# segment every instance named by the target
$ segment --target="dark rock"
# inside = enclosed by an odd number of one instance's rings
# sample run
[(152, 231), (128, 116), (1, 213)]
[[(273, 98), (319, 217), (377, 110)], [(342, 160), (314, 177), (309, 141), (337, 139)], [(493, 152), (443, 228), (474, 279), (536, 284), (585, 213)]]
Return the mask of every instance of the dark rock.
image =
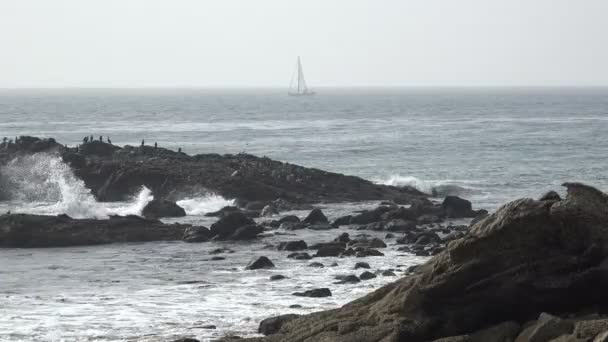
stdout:
[(313, 230), (326, 230), (335, 229), (330, 224), (326, 223), (316, 223), (318, 224), (313, 224), (308, 226), (307, 228)]
[(456, 196), (446, 196), (442, 204), (442, 207), (444, 211), (446, 216), (452, 218), (475, 217), (477, 213), (472, 210), (472, 206), (470, 201), (461, 198)]
[(265, 335), (273, 334), (279, 331), (282, 325), (300, 316), (299, 315), (293, 314), (287, 314), (268, 318), (261, 321), (258, 329), (258, 333)]
[(423, 215), (422, 215), (417, 218), (417, 222), (422, 224), (426, 224), (435, 223), (441, 222), (441, 218), (438, 216), (429, 214), (425, 214)]
[(401, 219), (393, 219), (384, 224), (385, 231), (386, 230), (393, 232), (400, 232), (411, 231), (415, 229), (416, 229), (416, 223), (413, 221), (408, 221)]
[(347, 215), (338, 218), (332, 222), (332, 226), (337, 228), (337, 227), (345, 225), (349, 225), (352, 217), (352, 215)]
[(220, 256), (215, 256), (210, 259), (213, 261), (219, 261), (224, 260), (227, 258)]
[(350, 240), (349, 234), (347, 233), (343, 233), (340, 235), (335, 239), (334, 238), (334, 242), (344, 243), (348, 243)]
[(557, 192), (553, 191), (549, 191), (543, 195), (540, 199), (540, 201), (561, 201), (561, 197), (560, 196)]
[(230, 253), (234, 253), (234, 251), (230, 249), (226, 248), (218, 248), (209, 252), (209, 254), (213, 254)]
[(385, 236), (385, 239), (390, 239), (395, 238), (395, 235), (391, 233), (387, 233)]
[(149, 218), (174, 217), (181, 217), (186, 216), (185, 210), (174, 202), (166, 200), (158, 200), (154, 199), (147, 204), (142, 211), (142, 216)]
[(245, 269), (248, 270), (266, 269), (270, 268), (274, 268), (275, 266), (268, 258), (264, 256), (260, 256), (260, 257), (253, 261), (248, 264)]
[(312, 255), (311, 257), (308, 253), (302, 252), (295, 252), (297, 253), (292, 253), (287, 256), (288, 258), (292, 258), (296, 260), (308, 260), (312, 259)]
[(317, 257), (336, 257), (340, 255), (344, 250), (344, 244), (340, 243), (326, 243), (319, 247), (316, 254), (314, 255)]
[(305, 223), (311, 224), (328, 223), (328, 220), (324, 213), (323, 213), (321, 209), (315, 207), (303, 221)]
[(295, 241), (283, 242), (279, 243), (278, 250), (285, 251), (298, 251), (307, 249), (308, 247), (305, 241), (302, 240), (299, 240)]
[(364, 268), (365, 269), (369, 269), (371, 268), (369, 264), (365, 262), (357, 262), (354, 267), (354, 269)]
[(359, 277), (362, 280), (367, 280), (372, 279), (377, 277), (376, 275), (368, 271), (364, 271)]
[(294, 296), (309, 297), (318, 298), (323, 297), (327, 297), (332, 296), (332, 295), (331, 291), (327, 288), (321, 288), (317, 289), (309, 290), (302, 292), (297, 292), (293, 293)]
[(296, 223), (300, 222), (300, 219), (295, 215), (288, 215), (283, 217), (277, 222), (282, 223), (287, 222)]
[(340, 281), (335, 283), (337, 284), (352, 284), (359, 283), (361, 280), (355, 275), (347, 275), (343, 276), (338, 276), (335, 278), (339, 280)]
[(263, 210), (264, 207), (268, 205), (267, 202), (261, 201), (249, 201), (244, 205), (244, 209), (252, 211), (259, 211)]
[(380, 221), (381, 219), (381, 212), (377, 210), (374, 210), (370, 211), (366, 210), (357, 215), (351, 217), (350, 222), (350, 224), (366, 225), (371, 223)]
[(226, 239), (233, 240), (248, 240), (255, 239), (258, 235), (264, 231), (264, 227), (253, 224), (251, 224), (239, 228), (231, 235)]
[(172, 341), (175, 342), (201, 342), (197, 339), (191, 338), (179, 338), (179, 339)]
[(279, 211), (272, 205), (267, 205), (263, 207), (260, 213), (260, 216), (263, 217), (269, 217), (280, 214), (279, 213)]
[(290, 230), (297, 230), (306, 228), (306, 224), (299, 222), (291, 222), (287, 221), (280, 224), (279, 229)]
[(398, 207), (400, 208), (390, 210), (390, 211), (386, 212), (381, 215), (381, 219), (384, 221), (399, 220), (403, 220), (407, 222), (411, 222), (417, 219), (417, 213), (410, 209), (402, 207)]
[(205, 213), (204, 216), (211, 217), (223, 217), (231, 213), (235, 212), (239, 212), (241, 211), (238, 207), (234, 206), (225, 206), (219, 210), (214, 212)]
[(247, 217), (239, 211), (234, 211), (226, 214), (222, 217), (216, 222), (211, 225), (211, 231), (212, 235), (216, 236), (221, 239), (225, 239), (231, 236), (241, 227), (255, 225), (255, 223), (252, 219)]
[(208, 241), (211, 237), (211, 233), (208, 228), (200, 226), (195, 226), (193, 227), (189, 227), (185, 229), (182, 239), (183, 241), (191, 243)]
[(302, 308), (302, 305), (297, 304), (293, 304), (289, 306), (289, 308), (293, 308), (297, 309), (298, 308)]
[(386, 270), (382, 272), (382, 276), (386, 276), (393, 277), (397, 275), (393, 272), (394, 271), (389, 270)]
[(308, 265), (308, 267), (321, 268), (325, 267), (324, 266), (322, 263), (316, 262), (312, 262), (312, 263)]
[(369, 248), (365, 248), (358, 250), (356, 248), (356, 252), (355, 256), (360, 258), (360, 257), (379, 256), (383, 256), (385, 255), (381, 252), (375, 249)]
[(20, 248), (43, 247), (58, 247), (82, 245), (91, 245), (124, 242), (167, 241), (182, 240), (185, 230), (191, 227), (190, 225), (174, 224), (164, 224), (157, 220), (142, 218), (134, 215), (124, 216), (113, 216), (108, 219), (99, 220), (95, 219), (73, 219), (64, 215), (60, 216), (31, 215), (26, 214), (6, 214), (0, 216), (0, 247), (15, 247)]
[(270, 278), (271, 281), (276, 281), (285, 279), (288, 278), (282, 275), (278, 274), (279, 275), (272, 275)]

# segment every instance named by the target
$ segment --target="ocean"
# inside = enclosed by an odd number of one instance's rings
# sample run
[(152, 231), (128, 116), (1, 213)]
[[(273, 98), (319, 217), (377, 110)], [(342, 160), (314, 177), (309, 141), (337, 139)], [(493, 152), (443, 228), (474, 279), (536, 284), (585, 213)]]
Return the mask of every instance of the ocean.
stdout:
[[(608, 144), (608, 88), (362, 88), (344, 89), (320, 88), (314, 97), (288, 97), (284, 89), (76, 89), (0, 90), (0, 135), (10, 139), (22, 134), (53, 138), (71, 147), (82, 142), (83, 136), (108, 137), (117, 145), (153, 144), (190, 153), (249, 153), (309, 167), (359, 176), (381, 184), (411, 185), (440, 197), (450, 193), (472, 200), (474, 207), (492, 211), (505, 202), (522, 197), (538, 197), (547, 190), (561, 190), (560, 183), (579, 180), (608, 191), (605, 156)], [(72, 248), (0, 249), (0, 341), (160, 341), (179, 336), (193, 336), (203, 340), (229, 333), (253, 335), (260, 319), (273, 315), (292, 312), (303, 313), (339, 306), (392, 280), (382, 276), (363, 284), (338, 286), (330, 299), (294, 300), (290, 293), (307, 287), (331, 284), (335, 275), (350, 273), (355, 260), (329, 258), (325, 263), (337, 262), (339, 266), (312, 269), (264, 246), (267, 242), (302, 238), (308, 242), (332, 240), (340, 231), (300, 232), (295, 236), (272, 237), (249, 245), (228, 244), (236, 253), (226, 255), (226, 260), (211, 261), (209, 251), (227, 244), (144, 243)], [(76, 218), (116, 214), (137, 214), (152, 196), (146, 188), (124, 203), (98, 203), (63, 162), (50, 156), (38, 156), (28, 162), (1, 168), (0, 175), (20, 184), (20, 194), (10, 201), (0, 202), (0, 210), (49, 214), (68, 213)], [(209, 225), (212, 221), (202, 215), (232, 202), (215, 195), (181, 200), (189, 215), (181, 221)], [(386, 256), (371, 260), (375, 269), (403, 269), (426, 259), (387, 250)], [(243, 266), (253, 257), (264, 254), (277, 262), (276, 270), (244, 271)], [(330, 218), (376, 205), (373, 203), (323, 205)], [(283, 282), (269, 283), (268, 275), (282, 273), (290, 278)], [(293, 304), (302, 304), (302, 308), (288, 308)]]

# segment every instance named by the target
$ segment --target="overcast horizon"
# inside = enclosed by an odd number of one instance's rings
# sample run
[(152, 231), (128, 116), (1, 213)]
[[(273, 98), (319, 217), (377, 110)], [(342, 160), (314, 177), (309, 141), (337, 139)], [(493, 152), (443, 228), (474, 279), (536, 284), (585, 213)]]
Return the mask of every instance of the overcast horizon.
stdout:
[(250, 2), (234, 1), (96, 1), (58, 0), (51, 2), (27, 0), (0, 2), (0, 88), (286, 88), (289, 84), (297, 55), (301, 55), (307, 81), (312, 88), (341, 87), (608, 87), (608, 23), (604, 17), (608, 10), (607, 1), (540, 0), (529, 3), (525, 1), (473, 0), (454, 2), (437, 1), (335, 1), (327, 3), (319, 0), (301, 2), (276, 0)]

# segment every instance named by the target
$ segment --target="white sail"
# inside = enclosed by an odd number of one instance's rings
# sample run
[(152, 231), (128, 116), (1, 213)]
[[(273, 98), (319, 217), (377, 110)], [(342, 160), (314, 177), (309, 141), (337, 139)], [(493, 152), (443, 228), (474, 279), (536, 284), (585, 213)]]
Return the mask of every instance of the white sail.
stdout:
[(307, 86), (306, 83), (300, 58), (299, 55), (297, 59), (296, 69), (292, 78), (290, 85), (289, 95), (297, 96), (310, 95), (314, 95), (314, 92), (310, 91)]

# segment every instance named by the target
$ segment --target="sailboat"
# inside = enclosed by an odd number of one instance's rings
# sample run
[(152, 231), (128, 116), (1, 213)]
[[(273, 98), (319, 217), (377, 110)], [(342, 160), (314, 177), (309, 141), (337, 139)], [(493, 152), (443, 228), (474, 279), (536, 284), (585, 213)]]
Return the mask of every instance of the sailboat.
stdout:
[(304, 76), (301, 61), (298, 55), (296, 69), (294, 74), (292, 77), (288, 94), (291, 96), (310, 96), (315, 94), (315, 92), (308, 89)]

